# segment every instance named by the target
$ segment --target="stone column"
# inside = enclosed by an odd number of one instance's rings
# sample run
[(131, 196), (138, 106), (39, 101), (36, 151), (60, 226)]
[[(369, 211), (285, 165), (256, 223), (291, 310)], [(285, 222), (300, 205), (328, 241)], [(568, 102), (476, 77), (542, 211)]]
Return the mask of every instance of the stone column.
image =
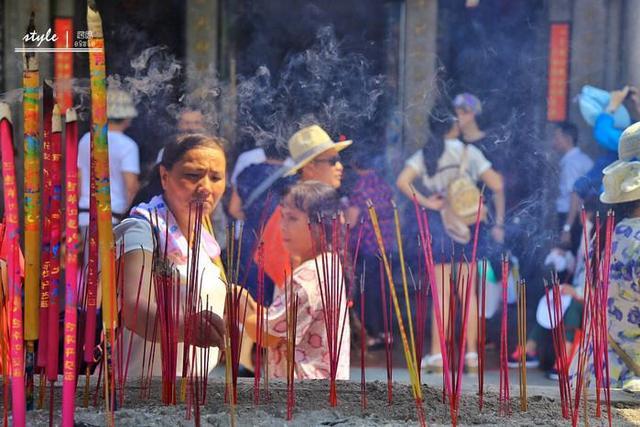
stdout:
[[(608, 0), (573, 0), (573, 10), (570, 49), (569, 100), (574, 99), (584, 85), (590, 85), (606, 89), (606, 77), (605, 66), (607, 58), (607, 28)], [(569, 119), (579, 127), (579, 140), (582, 141), (581, 146), (589, 154), (595, 157), (598, 153), (598, 148), (592, 136), (592, 128), (588, 126), (581, 116), (577, 104), (569, 103)]]
[(401, 89), (404, 102), (404, 150), (405, 156), (421, 147), (425, 141), (426, 125), (426, 116), (433, 101), (436, 87), (437, 34), (438, 0), (407, 0), (405, 4), (405, 35), (404, 39), (405, 53), (403, 88)]
[(624, 27), (624, 40), (622, 58), (624, 65), (624, 70), (625, 82), (640, 88), (640, 0), (627, 0), (624, 16), (626, 18), (622, 20)]
[(219, 22), (219, 4), (218, 0), (188, 0), (186, 8), (186, 43), (187, 87), (189, 91), (197, 90), (199, 84), (207, 75), (211, 76), (210, 71), (215, 71), (217, 66)]

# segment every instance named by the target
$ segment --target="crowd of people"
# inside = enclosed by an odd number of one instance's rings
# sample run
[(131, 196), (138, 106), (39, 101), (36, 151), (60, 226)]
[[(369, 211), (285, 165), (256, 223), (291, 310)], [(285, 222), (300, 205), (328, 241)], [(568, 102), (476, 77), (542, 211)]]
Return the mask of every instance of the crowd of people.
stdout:
[[(440, 304), (448, 315), (449, 279), (456, 262), (471, 259), (480, 190), (485, 188), (476, 257), (490, 259), (489, 268), (498, 273), (500, 254), (509, 251), (505, 229), (507, 219), (505, 193), (509, 162), (497, 140), (477, 124), (483, 105), (478, 97), (464, 92), (449, 102), (438, 102), (429, 112), (424, 147), (409, 156), (394, 185), (387, 180), (378, 160), (353, 134), (354, 141), (332, 137), (318, 125), (307, 126), (289, 137), (286, 147), (279, 141), (254, 141), (255, 147), (237, 157), (232, 173), (226, 168), (231, 159), (225, 140), (206, 133), (202, 115), (195, 109), (185, 109), (178, 120), (178, 132), (167, 141), (149, 178), (141, 179), (137, 144), (123, 133), (137, 113), (132, 98), (124, 92), (109, 91), (108, 104), (111, 184), (114, 230), (126, 260), (123, 317), (126, 328), (141, 339), (147, 317), (134, 312), (140, 271), (151, 274), (151, 253), (159, 247), (185, 277), (189, 241), (189, 206), (195, 199), (203, 203), (206, 220), (200, 236), (200, 273), (209, 277), (201, 295), (212, 303), (210, 311), (181, 321), (181, 326), (193, 321), (198, 345), (218, 347), (222, 344), (225, 290), (221, 254), (227, 228), (224, 221), (244, 222), (239, 266), (246, 311), (245, 328), (248, 343), (256, 339), (258, 276), (263, 266), (265, 275), (263, 308), (268, 311), (267, 334), (272, 376), (286, 376), (286, 293), (293, 288), (298, 296), (296, 378), (328, 378), (329, 370), (328, 340), (320, 291), (326, 278), (316, 272), (328, 267), (342, 275), (347, 266), (323, 266), (331, 258), (322, 253), (320, 241), (331, 241), (327, 226), (309, 226), (318, 216), (339, 217), (356, 230), (362, 227), (359, 257), (353, 278), (366, 277), (364, 294), (370, 309), (365, 315), (366, 343), (373, 352), (386, 344), (380, 309), (384, 296), (379, 284), (379, 245), (366, 209), (369, 200), (377, 207), (380, 232), (389, 252), (396, 252), (392, 200), (396, 191), (426, 208), (437, 272)], [(640, 118), (640, 94), (631, 86), (601, 98), (586, 90), (581, 99), (582, 114), (593, 127), (593, 136), (605, 153), (593, 161), (579, 146), (577, 125), (567, 122), (551, 124), (552, 148), (559, 156), (555, 210), (558, 224), (550, 253), (541, 263), (562, 275), (562, 293), (572, 299), (565, 316), (568, 355), (575, 349), (576, 334), (580, 333), (585, 267), (585, 236), (593, 236), (593, 213), (603, 207), (616, 209), (609, 296), (609, 324), (611, 376), (612, 384), (636, 391), (640, 390), (640, 263), (640, 123), (631, 124)], [(472, 289), (464, 362), (469, 372), (478, 368), (475, 282)], [(549, 337), (547, 324), (541, 319), (528, 332), (527, 348), (513, 348), (512, 361), (525, 351), (528, 367), (538, 363), (538, 345)], [(83, 183), (80, 192), (80, 212), (89, 208), (89, 186), (88, 135), (80, 143), (78, 163)], [(431, 344), (421, 364), (426, 371), (442, 370), (439, 335), (431, 332)], [(349, 378), (350, 333), (348, 321), (342, 343), (338, 378)], [(354, 311), (358, 308), (345, 287), (340, 299)], [(582, 205), (587, 212), (586, 235), (579, 218)], [(241, 363), (251, 371), (250, 345)], [(620, 124), (619, 111), (626, 102), (629, 115)], [(213, 350), (209, 365), (213, 370), (219, 355)], [(255, 250), (259, 240), (264, 247), (259, 260)], [(154, 315), (156, 307), (151, 303), (146, 310)]]

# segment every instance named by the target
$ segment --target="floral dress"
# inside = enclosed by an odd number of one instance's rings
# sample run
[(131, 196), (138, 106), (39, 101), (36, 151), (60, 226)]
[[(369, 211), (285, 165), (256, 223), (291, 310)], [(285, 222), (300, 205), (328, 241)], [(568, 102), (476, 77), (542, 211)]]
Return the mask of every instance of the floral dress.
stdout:
[[(608, 330), (611, 337), (636, 364), (640, 364), (640, 218), (628, 218), (621, 221), (615, 228), (612, 246), (612, 257), (610, 271), (610, 281), (608, 305)], [(630, 383), (639, 381), (632, 370), (611, 348), (609, 354), (610, 375), (613, 386), (628, 387)]]
[[(341, 295), (338, 312), (341, 316), (333, 318), (338, 320), (336, 341), (339, 352), (336, 379), (349, 380), (350, 356), (350, 331), (348, 314), (344, 315), (347, 310), (345, 284), (340, 265), (334, 271), (331, 266), (336, 257), (329, 252), (303, 263), (294, 270), (291, 284), (282, 289), (276, 288), (273, 302), (268, 311), (268, 335), (287, 338), (287, 317), (284, 291), (292, 292), (289, 286), (293, 286), (293, 293), (298, 296), (298, 308), (296, 329), (294, 374), (296, 379), (330, 379), (330, 355), (323, 308), (323, 297), (330, 288), (330, 295)], [(287, 358), (287, 342), (283, 340), (275, 347), (269, 350), (269, 374), (275, 378), (286, 378)], [(333, 271), (338, 283), (325, 284), (324, 276), (326, 271)], [(322, 265), (326, 262), (326, 270)]]

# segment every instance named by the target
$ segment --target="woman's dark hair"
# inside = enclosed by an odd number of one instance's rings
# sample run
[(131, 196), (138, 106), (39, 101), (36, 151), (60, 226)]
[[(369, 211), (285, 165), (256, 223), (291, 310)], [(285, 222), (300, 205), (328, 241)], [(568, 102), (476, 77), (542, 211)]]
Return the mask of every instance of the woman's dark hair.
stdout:
[(632, 218), (634, 212), (640, 205), (640, 200), (633, 201), (615, 204), (609, 205), (605, 205), (610, 208), (614, 211), (615, 219), (616, 224), (626, 218)]
[(436, 174), (438, 167), (438, 161), (444, 152), (445, 144), (445, 136), (451, 129), (454, 123), (454, 117), (448, 109), (441, 107), (436, 107), (431, 112), (429, 116), (429, 136), (422, 150), (423, 158), (428, 177)]
[(135, 195), (132, 205), (135, 206), (140, 203), (150, 200), (152, 197), (163, 193), (160, 175), (160, 166), (164, 166), (167, 170), (171, 170), (175, 164), (181, 160), (187, 152), (194, 149), (201, 148), (212, 148), (221, 150), (224, 154), (225, 139), (201, 134), (187, 134), (172, 140), (164, 146), (163, 150), (162, 158), (159, 164), (155, 165), (151, 172), (147, 184)]

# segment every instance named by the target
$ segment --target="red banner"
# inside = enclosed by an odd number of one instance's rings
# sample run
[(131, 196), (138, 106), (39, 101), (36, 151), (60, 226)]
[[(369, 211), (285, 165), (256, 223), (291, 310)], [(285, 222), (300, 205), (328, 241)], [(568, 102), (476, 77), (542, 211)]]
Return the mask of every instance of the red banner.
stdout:
[(551, 23), (550, 30), (549, 61), (548, 76), (547, 113), (547, 120), (552, 121), (563, 121), (567, 119), (568, 92), (569, 67), (570, 53), (569, 55), (570, 43), (570, 23)]
[[(60, 106), (62, 115), (64, 115), (67, 109), (73, 105), (73, 97), (71, 84), (71, 80), (73, 76), (73, 52), (56, 51), (54, 55), (54, 73), (56, 89), (56, 103)], [(54, 19), (54, 32), (57, 37), (55, 44), (55, 48), (72, 48), (74, 40), (73, 22), (73, 18), (61, 18), (59, 17)]]

